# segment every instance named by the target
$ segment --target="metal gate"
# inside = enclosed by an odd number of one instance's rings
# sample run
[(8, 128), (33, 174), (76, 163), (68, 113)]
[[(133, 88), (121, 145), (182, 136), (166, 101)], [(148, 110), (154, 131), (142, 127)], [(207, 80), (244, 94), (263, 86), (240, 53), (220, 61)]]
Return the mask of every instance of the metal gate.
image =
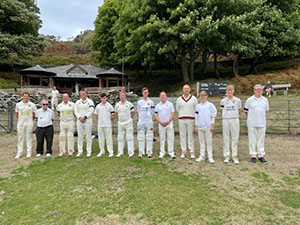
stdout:
[(13, 132), (14, 126), (14, 105), (12, 101), (8, 101), (10, 102), (7, 102), (7, 111), (1, 112), (0, 113), (0, 133)]

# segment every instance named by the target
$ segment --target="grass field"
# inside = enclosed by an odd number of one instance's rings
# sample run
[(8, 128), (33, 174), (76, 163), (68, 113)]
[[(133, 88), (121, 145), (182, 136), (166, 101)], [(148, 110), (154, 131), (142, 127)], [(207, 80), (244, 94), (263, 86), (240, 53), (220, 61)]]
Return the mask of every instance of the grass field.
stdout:
[[(84, 156), (80, 158), (53, 157), (49, 159), (25, 158), (14, 160), (16, 134), (0, 136), (1, 145), (0, 164), (0, 224), (142, 224), (300, 224), (300, 176), (299, 137), (295, 136), (275, 135), (268, 135), (266, 139), (268, 165), (258, 164), (252, 166), (249, 162), (247, 136), (240, 136), (239, 151), (240, 165), (235, 165), (231, 163), (227, 165), (222, 162), (222, 136), (217, 134), (213, 136), (214, 157), (217, 164), (197, 163), (190, 159), (180, 159), (172, 160), (166, 157), (162, 160), (157, 158), (159, 146), (159, 142), (154, 143), (154, 159), (128, 158), (124, 156), (118, 159), (105, 156), (101, 158), (94, 157), (99, 151), (96, 140), (93, 144), (93, 157), (89, 158)], [(57, 135), (54, 146), (54, 156), (58, 154)], [(177, 136), (175, 142), (177, 157), (179, 154), (179, 143)], [(198, 140), (195, 136), (195, 147), (198, 156), (199, 152)]]

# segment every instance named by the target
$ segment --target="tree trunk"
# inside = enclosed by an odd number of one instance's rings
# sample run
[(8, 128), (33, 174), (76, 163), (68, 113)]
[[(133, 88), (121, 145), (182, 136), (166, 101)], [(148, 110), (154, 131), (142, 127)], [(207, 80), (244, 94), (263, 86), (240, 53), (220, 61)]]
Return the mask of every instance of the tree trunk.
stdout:
[(215, 53), (213, 54), (214, 58), (214, 71), (218, 79), (220, 79), (220, 77), (218, 69), (217, 57), (217, 53)]
[(202, 62), (200, 66), (200, 75), (203, 76), (204, 76), (205, 71), (207, 63), (207, 60), (209, 56), (209, 52), (208, 50), (204, 50), (202, 54)]
[(191, 81), (194, 81), (194, 62), (191, 62), (189, 66), (189, 77)]
[(235, 58), (233, 64), (233, 72), (235, 77), (239, 75), (239, 69), (238, 66), (239, 68), (239, 63), (241, 59), (241, 54), (239, 53)]
[(248, 72), (249, 74), (253, 74), (257, 73), (256, 68), (256, 67), (258, 64), (258, 57), (254, 57), (253, 61)]
[(186, 82), (190, 81), (189, 76), (188, 65), (184, 59), (183, 59), (180, 64), (181, 64), (181, 68), (183, 77), (183, 81)]

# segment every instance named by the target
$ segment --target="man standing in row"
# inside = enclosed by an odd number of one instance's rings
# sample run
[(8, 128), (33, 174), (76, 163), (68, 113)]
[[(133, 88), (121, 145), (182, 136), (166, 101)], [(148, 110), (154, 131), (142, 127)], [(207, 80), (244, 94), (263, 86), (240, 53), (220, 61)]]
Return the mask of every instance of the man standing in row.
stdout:
[(52, 147), (54, 132), (53, 126), (54, 114), (53, 110), (49, 109), (48, 106), (48, 101), (44, 99), (41, 103), (42, 103), (42, 108), (38, 109), (36, 112), (35, 116), (37, 120), (37, 127), (36, 132), (37, 144), (36, 149), (37, 155), (35, 156), (39, 157), (43, 155), (44, 149), (43, 151), (44, 145), (44, 139), (46, 139), (47, 145), (46, 157), (50, 157), (52, 153)]
[(137, 104), (138, 122), (137, 126), (138, 132), (139, 157), (141, 157), (146, 154), (145, 153), (145, 138), (146, 140), (146, 149), (148, 157), (149, 158), (151, 158), (153, 153), (153, 118), (155, 106), (153, 102), (153, 101), (148, 98), (149, 93), (148, 88), (144, 87), (142, 90), (143, 99), (139, 100)]
[(134, 146), (133, 125), (133, 118), (135, 114), (133, 104), (126, 99), (126, 93), (123, 91), (119, 92), (120, 102), (117, 103), (115, 107), (115, 114), (118, 118), (118, 153), (115, 157), (121, 157), (124, 153), (124, 146), (125, 140), (124, 136), (126, 131), (126, 137), (128, 149), (128, 155), (130, 158), (134, 156)]
[(27, 151), (27, 157), (31, 157), (32, 151), (32, 142), (33, 124), (34, 126), (33, 121), (35, 117), (36, 108), (35, 104), (29, 101), (30, 95), (28, 92), (24, 92), (22, 96), (22, 101), (16, 104), (15, 111), (16, 118), (18, 119), (17, 127), (18, 139), (17, 153), (15, 157), (16, 158), (20, 158), (23, 152), (24, 142), (25, 138), (26, 139)]
[(73, 156), (74, 150), (74, 130), (75, 126), (74, 117), (74, 106), (75, 104), (73, 102), (69, 101), (69, 96), (66, 92), (62, 95), (63, 100), (56, 108), (59, 115), (60, 121), (60, 132), (59, 136), (60, 150), (59, 156), (63, 156), (66, 152), (66, 143), (67, 141), (68, 154), (69, 156)]
[(111, 118), (112, 119), (113, 119), (115, 115), (114, 109), (112, 105), (111, 104), (107, 102), (107, 95), (103, 92), (100, 96), (101, 101), (102, 102), (97, 105), (95, 110), (94, 113), (95, 114), (97, 119), (98, 119), (98, 129), (97, 127), (98, 133), (98, 139), (99, 147), (100, 151), (97, 157), (100, 157), (105, 154), (105, 143), (106, 141), (107, 150), (109, 153), (109, 157), (113, 157), (114, 154), (113, 151), (112, 128)]
[(169, 156), (173, 159), (175, 159), (176, 158), (174, 152), (174, 130), (173, 125), (174, 111), (174, 107), (172, 103), (168, 101), (167, 100), (167, 96), (165, 92), (161, 92), (160, 95), (160, 103), (157, 104), (155, 108), (155, 117), (159, 125), (160, 147), (160, 153), (159, 158), (163, 158), (165, 154), (165, 138), (167, 135), (168, 152)]
[(258, 154), (258, 160), (263, 163), (267, 163), (264, 157), (265, 153), (264, 146), (265, 135), (266, 129), (266, 112), (269, 111), (269, 104), (266, 98), (262, 96), (263, 89), (261, 85), (257, 84), (254, 88), (254, 95), (247, 99), (244, 107), (244, 111), (247, 117), (248, 136), (249, 144), (249, 153), (251, 157), (251, 163), (256, 163), (256, 158)]
[(77, 157), (81, 156), (83, 153), (83, 139), (84, 135), (86, 136), (87, 148), (86, 146), (87, 152), (87, 157), (90, 157), (92, 152), (92, 126), (93, 124), (92, 117), (94, 110), (94, 102), (90, 99), (87, 97), (87, 93), (85, 90), (81, 90), (80, 93), (81, 99), (77, 100), (75, 104), (75, 115), (77, 119), (77, 125), (78, 139), (77, 143), (78, 147), (78, 152)]
[(198, 101), (196, 97), (190, 94), (190, 86), (188, 85), (184, 85), (183, 88), (183, 95), (178, 98), (176, 104), (176, 110), (178, 113), (178, 120), (180, 137), (181, 153), (181, 158), (185, 158), (186, 156), (187, 145), (186, 144), (186, 135), (188, 135), (188, 147), (190, 151), (190, 156), (193, 160), (195, 158), (194, 145), (194, 136), (195, 112), (195, 108), (198, 103)]

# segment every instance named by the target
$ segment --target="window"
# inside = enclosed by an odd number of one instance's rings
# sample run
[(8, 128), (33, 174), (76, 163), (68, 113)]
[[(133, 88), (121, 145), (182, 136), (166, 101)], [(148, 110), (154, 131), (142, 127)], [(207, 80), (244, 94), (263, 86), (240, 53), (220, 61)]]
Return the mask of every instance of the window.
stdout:
[(40, 85), (40, 77), (31, 77), (29, 78), (30, 82), (29, 80), (30, 85), (36, 85), (34, 86)]
[(108, 80), (108, 86), (110, 87), (114, 87), (118, 86), (118, 84), (117, 80)]
[(48, 88), (49, 83), (49, 79), (47, 78), (42, 78), (42, 86), (47, 86)]

